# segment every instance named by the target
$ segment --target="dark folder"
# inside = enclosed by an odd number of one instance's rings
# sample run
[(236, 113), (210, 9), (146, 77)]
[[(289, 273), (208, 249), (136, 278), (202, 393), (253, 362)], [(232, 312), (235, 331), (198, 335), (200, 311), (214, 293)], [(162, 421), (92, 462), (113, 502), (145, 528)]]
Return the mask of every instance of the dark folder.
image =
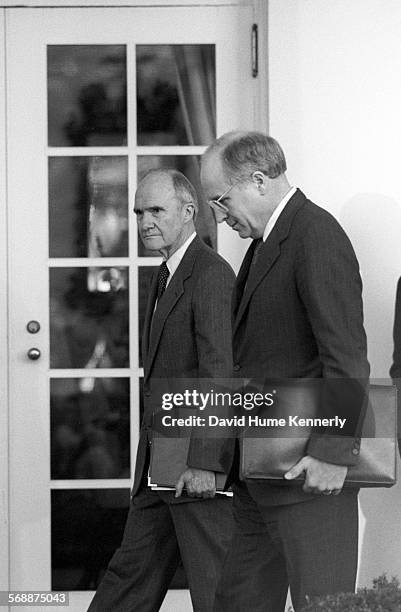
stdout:
[[(397, 436), (397, 406), (396, 387), (370, 384), (368, 408), (363, 429), (358, 464), (349, 468), (344, 486), (365, 487), (392, 487), (396, 482)], [(258, 437), (249, 426), (243, 432), (240, 440), (241, 456), (240, 477), (245, 480), (267, 480), (275, 483), (296, 484), (302, 477), (290, 482), (283, 479), (284, 474), (304, 456), (309, 438), (307, 434), (303, 436), (297, 436), (287, 430), (287, 435), (283, 434), (283, 429), (278, 428), (263, 437)], [(308, 395), (308, 389), (304, 387), (299, 394), (295, 388), (295, 400), (288, 403), (288, 414), (285, 413), (286, 404), (280, 416), (285, 417), (294, 412), (294, 405), (301, 414), (307, 411), (307, 416), (318, 413), (318, 402), (313, 394)], [(269, 415), (270, 411), (266, 410), (263, 416)]]
[[(184, 472), (187, 467), (186, 463), (190, 441), (190, 437), (176, 438), (154, 436), (152, 440), (149, 475), (149, 486), (158, 489), (174, 489), (176, 483), (180, 475)], [(220, 493), (225, 493), (224, 488), (227, 477), (225, 473), (216, 473), (216, 491)]]

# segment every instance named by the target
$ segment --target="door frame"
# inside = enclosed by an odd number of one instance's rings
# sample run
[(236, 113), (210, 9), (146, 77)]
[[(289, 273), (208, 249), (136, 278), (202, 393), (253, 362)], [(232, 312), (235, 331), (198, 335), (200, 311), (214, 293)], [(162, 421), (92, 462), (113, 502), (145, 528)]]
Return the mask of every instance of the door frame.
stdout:
[[(269, 126), (269, 102), (268, 79), (268, 22), (269, 0), (212, 0), (213, 5), (219, 6), (240, 5), (253, 7), (254, 21), (258, 26), (258, 75), (254, 95), (254, 115), (257, 119), (257, 124), (253, 127), (263, 132), (268, 132)], [(162, 3), (167, 7), (179, 6), (188, 7), (195, 6), (210, 5), (210, 0), (89, 0), (27, 0), (22, 4), (15, 0), (0, 0), (0, 9), (15, 8), (78, 8), (105, 7), (112, 8), (121, 6), (125, 7), (150, 6)], [(248, 40), (251, 45), (251, 33)], [(4, 120), (2, 116), (0, 123)]]
[[(10, 583), (9, 545), (10, 538), (9, 523), (9, 365), (11, 357), (9, 350), (9, 336), (8, 332), (9, 320), (8, 290), (10, 281), (8, 268), (7, 203), (7, 171), (6, 90), (5, 17), (7, 8), (26, 8), (45, 7), (65, 8), (90, 7), (149, 6), (157, 4), (157, 0), (140, 0), (128, 2), (123, 0), (56, 0), (26, 0), (23, 7), (14, 0), (0, 0), (0, 49), (5, 51), (0, 56), (0, 90), (4, 93), (0, 94), (0, 548), (4, 553), (0, 556), (0, 591), (8, 591)], [(268, 0), (214, 0), (214, 4), (220, 6), (235, 4), (253, 6), (254, 20), (258, 25), (258, 56), (259, 70), (254, 93), (254, 116), (257, 122), (253, 128), (268, 132)], [(206, 0), (166, 0), (166, 6), (196, 6), (211, 4)], [(248, 42), (251, 44), (251, 34)]]
[[(0, 96), (0, 549), (6, 553), (0, 556), (0, 590), (8, 590), (9, 586), (9, 501), (9, 464), (8, 441), (8, 386), (9, 366), (8, 357), (9, 353), (8, 346), (8, 269), (7, 220), (7, 192), (6, 173), (7, 169), (6, 158), (7, 149), (6, 140), (6, 102), (5, 95), (6, 75), (5, 64), (6, 60), (5, 53), (0, 52), (0, 87), (4, 94)], [(3, 8), (0, 12), (0, 50), (5, 50), (5, 12)]]

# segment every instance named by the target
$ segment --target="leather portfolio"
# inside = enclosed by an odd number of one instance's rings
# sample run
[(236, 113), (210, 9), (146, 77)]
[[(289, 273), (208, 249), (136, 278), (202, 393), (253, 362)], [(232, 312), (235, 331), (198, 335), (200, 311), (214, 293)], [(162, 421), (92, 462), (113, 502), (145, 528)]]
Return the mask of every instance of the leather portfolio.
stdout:
[[(157, 489), (174, 489), (179, 477), (187, 468), (186, 461), (188, 454), (190, 439), (189, 437), (176, 438), (159, 436), (154, 436), (152, 440), (149, 473), (149, 487)], [(227, 477), (224, 473), (216, 473), (216, 492), (227, 494), (230, 492), (223, 492)]]
[[(378, 385), (371, 384), (369, 388), (366, 415), (362, 429), (358, 464), (349, 468), (344, 486), (367, 487), (391, 487), (396, 481), (397, 437), (397, 403), (396, 388), (392, 386)], [(302, 434), (296, 432), (297, 428), (274, 427), (264, 431), (248, 426), (243, 429), (240, 435), (240, 477), (244, 480), (251, 479), (271, 481), (271, 484), (291, 484), (303, 481), (302, 477), (293, 481), (286, 481), (282, 476), (305, 455), (312, 429), (302, 428)], [(317, 415), (318, 405), (317, 397), (307, 389), (303, 388), (300, 392), (293, 389), (289, 394), (288, 400), (281, 403), (279, 416), (288, 423), (289, 414), (295, 414), (310, 417)], [(271, 408), (266, 408), (258, 413), (259, 418), (272, 416)]]

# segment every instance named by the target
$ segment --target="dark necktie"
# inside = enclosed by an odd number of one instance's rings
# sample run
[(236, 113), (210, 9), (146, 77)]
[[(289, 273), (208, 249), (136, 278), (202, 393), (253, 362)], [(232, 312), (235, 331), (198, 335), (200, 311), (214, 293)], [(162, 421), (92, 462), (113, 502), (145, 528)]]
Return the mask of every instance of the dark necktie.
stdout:
[(264, 243), (262, 238), (258, 238), (260, 239), (256, 239), (252, 256), (248, 269), (246, 276), (245, 282), (243, 286), (243, 293), (245, 293), (248, 284), (249, 278), (256, 264), (259, 254), (259, 252), (261, 248)]
[(263, 244), (264, 244), (263, 239), (264, 238), (260, 238), (256, 240), (256, 244), (255, 245), (251, 263), (251, 267), (255, 265), (259, 255), (260, 250)]
[(154, 306), (153, 311), (150, 327), (149, 343), (151, 347), (153, 340), (152, 338), (154, 322), (156, 313), (158, 308), (159, 302), (166, 288), (167, 281), (170, 274), (169, 270), (165, 261), (163, 261), (159, 268), (157, 278), (157, 292), (156, 301)]
[(165, 261), (163, 261), (159, 268), (158, 272), (157, 281), (157, 301), (159, 301), (163, 294), (166, 288), (167, 281), (170, 274), (169, 270)]

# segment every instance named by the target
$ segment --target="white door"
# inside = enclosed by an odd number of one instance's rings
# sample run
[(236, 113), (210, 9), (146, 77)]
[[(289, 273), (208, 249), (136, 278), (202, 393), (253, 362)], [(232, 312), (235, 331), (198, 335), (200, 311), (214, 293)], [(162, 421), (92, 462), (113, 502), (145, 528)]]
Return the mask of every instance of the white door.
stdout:
[[(70, 590), (70, 610), (85, 610), (110, 556), (119, 542), (129, 501), (140, 420), (140, 384), (142, 373), (138, 338), (141, 327), (148, 275), (159, 260), (143, 250), (138, 241), (132, 208), (137, 179), (152, 166), (173, 166), (182, 170), (198, 185), (199, 156), (215, 136), (235, 128), (254, 128), (255, 79), (251, 75), (251, 6), (202, 7), (6, 9), (7, 76), (8, 202), (10, 261), (10, 455), (11, 589), (27, 590)], [(237, 265), (245, 246), (219, 228), (218, 249)], [(217, 243), (215, 221), (205, 205), (198, 231), (213, 244)], [(191, 610), (187, 593), (170, 591), (173, 610)]]

